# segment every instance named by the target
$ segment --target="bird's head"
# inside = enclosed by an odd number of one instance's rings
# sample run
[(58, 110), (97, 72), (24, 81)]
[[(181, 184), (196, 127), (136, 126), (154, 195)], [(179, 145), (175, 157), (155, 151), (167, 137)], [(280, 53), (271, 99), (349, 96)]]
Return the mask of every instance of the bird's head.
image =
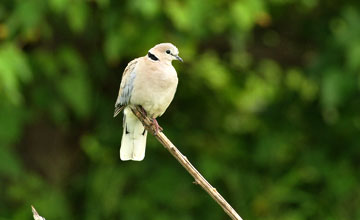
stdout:
[(178, 60), (182, 62), (183, 62), (182, 58), (180, 57), (179, 56), (179, 52), (177, 48), (173, 44), (169, 43), (161, 43), (154, 46), (154, 47), (149, 50), (148, 55), (149, 58), (154, 61), (161, 61), (170, 62), (170, 64), (172, 60)]

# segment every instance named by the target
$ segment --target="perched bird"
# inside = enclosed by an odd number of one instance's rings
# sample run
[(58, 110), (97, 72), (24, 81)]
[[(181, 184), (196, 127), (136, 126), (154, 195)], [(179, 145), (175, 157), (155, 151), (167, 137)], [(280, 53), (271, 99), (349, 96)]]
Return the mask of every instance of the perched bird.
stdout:
[(123, 132), (120, 150), (120, 160), (131, 160), (140, 161), (144, 159), (145, 153), (147, 131), (139, 120), (132, 112), (130, 106), (141, 106), (147, 115), (152, 118), (157, 128), (159, 128), (156, 118), (162, 115), (166, 110), (173, 99), (175, 94), (178, 82), (177, 74), (175, 69), (172, 65), (172, 60), (178, 60), (182, 62), (182, 60), (179, 56), (179, 51), (172, 43), (162, 43), (155, 46), (149, 50), (147, 55), (142, 57), (137, 58), (131, 61), (124, 70), (117, 99), (115, 105), (114, 118), (124, 109), (123, 128)]

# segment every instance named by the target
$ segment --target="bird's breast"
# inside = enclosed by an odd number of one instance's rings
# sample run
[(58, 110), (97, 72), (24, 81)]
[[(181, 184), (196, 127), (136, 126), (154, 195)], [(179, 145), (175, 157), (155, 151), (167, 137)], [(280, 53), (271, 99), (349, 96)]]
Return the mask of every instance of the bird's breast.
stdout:
[(148, 71), (140, 75), (137, 75), (134, 82), (134, 86), (133, 93), (131, 99), (131, 104), (141, 105), (147, 112), (151, 117), (157, 117), (163, 114), (171, 102), (174, 96), (178, 82), (177, 74), (175, 70), (172, 66), (167, 68), (162, 68), (165, 70), (153, 69), (148, 69)]

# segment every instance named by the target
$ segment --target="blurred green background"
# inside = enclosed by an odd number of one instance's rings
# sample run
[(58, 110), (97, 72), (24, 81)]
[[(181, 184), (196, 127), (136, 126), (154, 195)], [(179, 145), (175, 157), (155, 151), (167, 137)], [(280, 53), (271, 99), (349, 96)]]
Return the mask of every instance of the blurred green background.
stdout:
[(123, 162), (118, 159), (122, 130), (122, 119), (112, 117), (122, 73), (127, 63), (134, 58), (145, 55), (150, 48), (161, 42), (171, 42), (177, 46), (185, 63), (173, 62), (179, 74), (179, 85), (174, 101), (159, 122), (165, 133), (245, 219), (282, 220), (321, 219), (327, 220), (360, 219), (360, 1), (280, 0), (135, 0), (131, 1), (89, 0), (0, 0), (0, 219), (31, 219), (31, 203), (46, 219), (122, 219), (126, 220), (149, 219), (165, 220), (170, 219), (229, 219), (219, 206), (198, 186), (194, 185), (191, 177), (153, 137), (149, 134), (145, 160), (141, 162)]

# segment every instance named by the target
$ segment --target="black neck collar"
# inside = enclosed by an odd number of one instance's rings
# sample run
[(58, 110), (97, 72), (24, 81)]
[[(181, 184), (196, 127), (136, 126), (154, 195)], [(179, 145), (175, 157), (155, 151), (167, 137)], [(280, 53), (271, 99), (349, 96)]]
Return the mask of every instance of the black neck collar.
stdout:
[(159, 59), (153, 54), (149, 52), (148, 51), (148, 56), (151, 60), (155, 61), (159, 61)]

